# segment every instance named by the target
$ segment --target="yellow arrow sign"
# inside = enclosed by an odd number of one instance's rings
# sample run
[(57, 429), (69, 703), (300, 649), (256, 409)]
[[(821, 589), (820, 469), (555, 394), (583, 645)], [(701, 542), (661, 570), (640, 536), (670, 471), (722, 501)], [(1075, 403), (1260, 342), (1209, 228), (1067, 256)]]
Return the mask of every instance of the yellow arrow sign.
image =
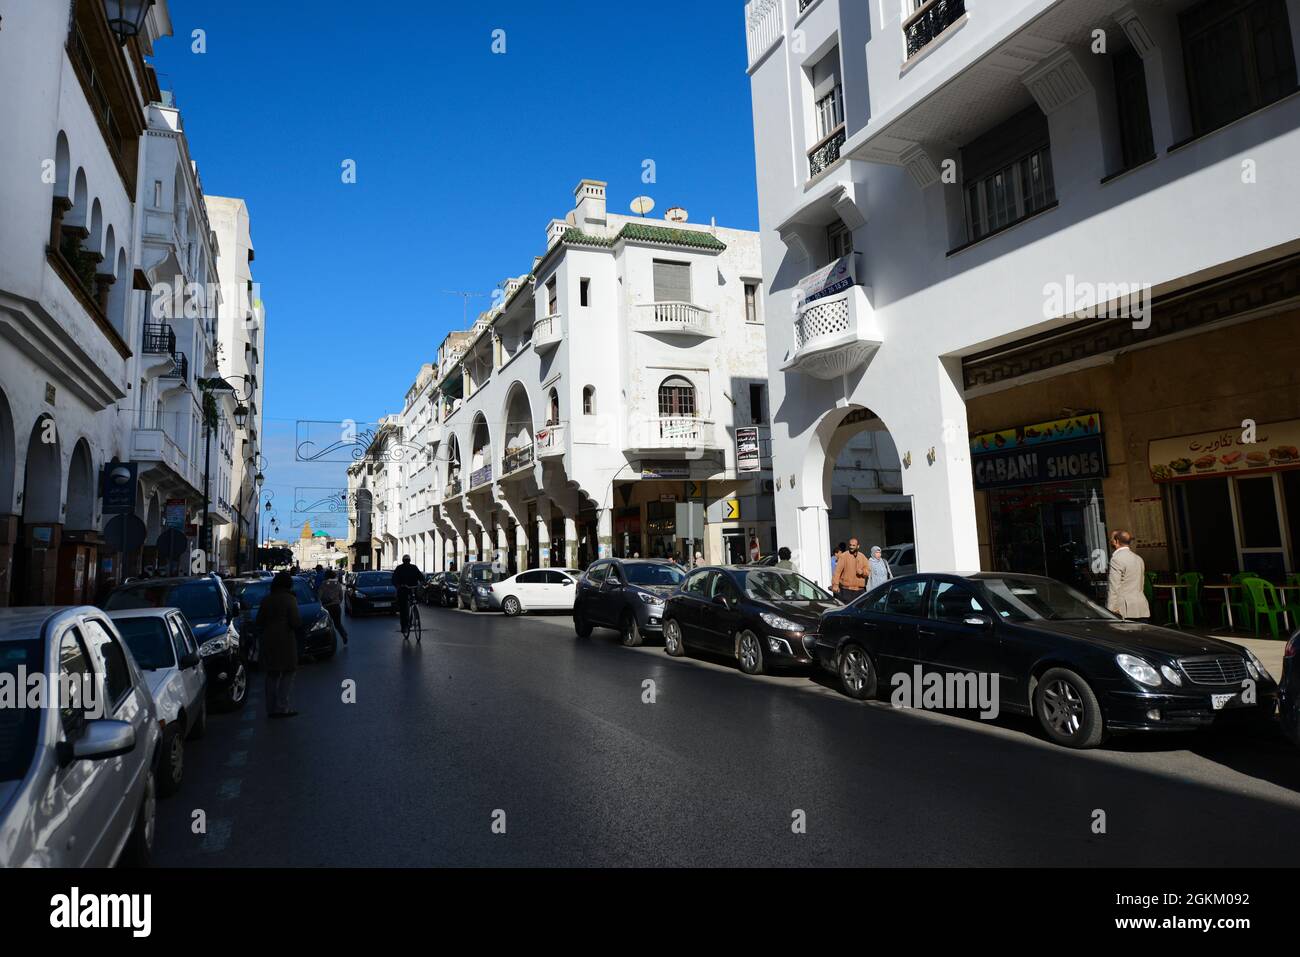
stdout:
[(727, 520), (739, 520), (741, 516), (740, 502), (736, 499), (732, 499), (725, 502), (725, 511), (724, 518)]

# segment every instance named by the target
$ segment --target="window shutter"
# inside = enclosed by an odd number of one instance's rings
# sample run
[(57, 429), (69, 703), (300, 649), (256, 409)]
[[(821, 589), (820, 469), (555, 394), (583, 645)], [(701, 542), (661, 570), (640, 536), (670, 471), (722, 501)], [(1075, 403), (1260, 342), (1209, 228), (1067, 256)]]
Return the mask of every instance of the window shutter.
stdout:
[(689, 264), (658, 261), (653, 262), (654, 302), (692, 302), (690, 270)]

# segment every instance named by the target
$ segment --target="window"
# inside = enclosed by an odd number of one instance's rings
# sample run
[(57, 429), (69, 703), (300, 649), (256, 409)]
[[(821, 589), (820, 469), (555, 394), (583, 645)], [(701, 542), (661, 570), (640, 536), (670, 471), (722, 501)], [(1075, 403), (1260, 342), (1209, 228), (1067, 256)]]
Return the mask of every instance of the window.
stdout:
[(684, 592), (702, 600), (706, 599), (710, 592), (709, 579), (718, 573), (710, 571), (701, 571), (693, 574), (686, 580), (683, 586)]
[(683, 377), (675, 376), (664, 381), (658, 389), (658, 403), (660, 417), (678, 417), (693, 416), (697, 414), (694, 385)]
[(583, 391), (583, 414), (589, 416), (595, 414), (595, 388), (592, 386), (586, 386)]
[(85, 632), (88, 642), (97, 648), (104, 661), (107, 697), (108, 704), (115, 710), (132, 691), (132, 683), (130, 673), (121, 644), (105, 630), (99, 622), (92, 619), (85, 621)]
[(580, 304), (583, 308), (590, 306), (590, 299), (589, 295), (590, 289), (590, 279), (583, 277), (580, 281)]
[(764, 395), (765, 389), (763, 385), (758, 383), (751, 383), (749, 388), (751, 423), (755, 425), (760, 425), (765, 421), (764, 410)]
[(686, 263), (655, 260), (653, 264), (654, 302), (692, 302), (690, 265)]
[(836, 219), (827, 229), (828, 257), (827, 264), (834, 262), (853, 253), (853, 234), (842, 221)]
[(91, 690), (92, 671), (89, 660), (76, 629), (70, 628), (65, 631), (60, 643), (60, 680), (62, 685), (58, 690), (62, 696), (59, 703), (61, 720), (65, 736), (70, 742), (79, 736), (86, 722), (85, 705), (90, 703), (80, 696)]
[(962, 150), (967, 222), (970, 241), (975, 241), (1050, 206), (1056, 201), (1047, 120), (1035, 106), (1030, 108), (980, 138)]
[(812, 75), (815, 129), (815, 137), (818, 144), (836, 132), (844, 122), (843, 98), (839, 75), (839, 51), (837, 47), (829, 53), (813, 68)]
[(1131, 48), (1117, 54), (1113, 59), (1114, 78), (1117, 100), (1118, 118), (1124, 169), (1129, 169), (1155, 157), (1144, 61)]
[(924, 617), (924, 598), (926, 582), (923, 578), (894, 583), (890, 588), (885, 603), (885, 610), (887, 614), (917, 617)]
[(745, 314), (746, 322), (756, 323), (761, 322), (758, 303), (759, 293), (759, 285), (754, 282), (744, 282)]
[(558, 312), (558, 304), (557, 281), (553, 276), (546, 284), (547, 306), (547, 316), (555, 316)]
[(543, 584), (547, 583), (547, 578), (546, 573), (539, 571), (528, 571), (517, 576), (516, 581), (520, 584), (524, 585), (537, 584)]
[(931, 617), (937, 620), (960, 623), (973, 614), (983, 613), (984, 609), (969, 587), (951, 582), (942, 581), (936, 583), (931, 595)]
[(1296, 91), (1297, 83), (1296, 61), (1285, 0), (1207, 0), (1180, 15), (1186, 73), (1195, 135), (1207, 133)]
[(608, 573), (610, 566), (607, 564), (602, 564), (592, 567), (587, 573), (586, 578), (589, 583), (596, 586), (600, 586), (604, 581)]
[(161, 180), (156, 180), (154, 183), (154, 191), (153, 206), (159, 210), (162, 206), (163, 184)]
[(553, 426), (559, 424), (559, 406), (558, 393), (553, 387), (549, 393), (547, 425)]

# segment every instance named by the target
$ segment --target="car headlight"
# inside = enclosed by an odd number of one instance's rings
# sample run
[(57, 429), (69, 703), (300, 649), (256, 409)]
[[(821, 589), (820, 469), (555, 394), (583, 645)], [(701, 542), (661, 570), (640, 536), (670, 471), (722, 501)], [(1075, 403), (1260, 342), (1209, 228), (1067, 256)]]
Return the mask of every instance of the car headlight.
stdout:
[(1166, 680), (1175, 686), (1182, 686), (1182, 678), (1172, 666), (1166, 664), (1161, 666), (1160, 671)]
[(1142, 658), (1125, 654), (1121, 654), (1116, 656), (1116, 662), (1125, 673), (1139, 683), (1151, 687), (1157, 687), (1161, 685), (1161, 677), (1156, 668)]
[(485, 596), (490, 593), (490, 588), (487, 586), (481, 586), (477, 586), (477, 590), (478, 594)]
[(310, 633), (317, 633), (325, 631), (331, 627), (332, 621), (327, 613), (322, 613), (311, 626)]
[(1270, 673), (1259, 658), (1250, 649), (1246, 649), (1247, 661), (1247, 665), (1248, 669), (1257, 672), (1256, 677), (1261, 680), (1270, 681), (1274, 681)]
[(220, 654), (236, 646), (235, 642), (231, 640), (228, 632), (227, 634), (211, 639), (203, 643), (199, 650), (200, 657), (206, 657)]
[(663, 598), (649, 593), (641, 592), (637, 592), (638, 597), (645, 603), (651, 606), (662, 607), (664, 603)]
[(764, 612), (759, 615), (763, 621), (774, 630), (792, 632), (801, 632), (804, 630), (802, 626), (775, 613)]

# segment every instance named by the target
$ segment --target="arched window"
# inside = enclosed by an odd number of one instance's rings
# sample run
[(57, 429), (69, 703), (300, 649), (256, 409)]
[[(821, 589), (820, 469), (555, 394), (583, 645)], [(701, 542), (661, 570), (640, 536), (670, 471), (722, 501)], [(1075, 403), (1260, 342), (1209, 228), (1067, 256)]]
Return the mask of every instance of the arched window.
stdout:
[(663, 381), (659, 388), (658, 395), (659, 413), (661, 417), (675, 417), (696, 416), (697, 410), (695, 388), (690, 381), (680, 376), (673, 376)]
[(594, 415), (596, 411), (595, 404), (595, 390), (594, 386), (587, 385), (583, 391), (583, 415)]
[(547, 424), (553, 426), (559, 424), (559, 404), (558, 393), (556, 389), (552, 388), (549, 392), (548, 399), (548, 415)]

